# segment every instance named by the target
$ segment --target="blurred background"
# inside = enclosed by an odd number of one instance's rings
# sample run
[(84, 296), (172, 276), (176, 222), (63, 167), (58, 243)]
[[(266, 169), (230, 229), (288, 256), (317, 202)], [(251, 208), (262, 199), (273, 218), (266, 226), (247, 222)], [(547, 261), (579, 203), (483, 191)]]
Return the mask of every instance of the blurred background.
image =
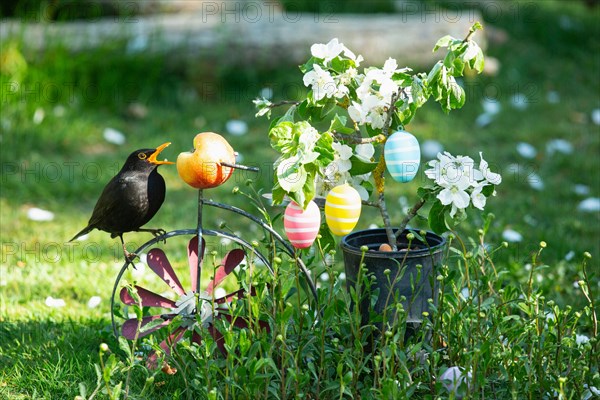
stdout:
[[(481, 21), (485, 29), (474, 38), (486, 49), (485, 73), (460, 80), (468, 95), (464, 108), (445, 115), (436, 104), (426, 104), (407, 129), (420, 140), (425, 162), (442, 150), (478, 158), (479, 150), (504, 179), (485, 210), (496, 215), (487, 239), (493, 248), (505, 240), (511, 245), (496, 257), (510, 272), (506, 284), (522, 282), (529, 274), (532, 253), (537, 251), (541, 240), (549, 243), (540, 260), (548, 267), (535, 274), (536, 282), (559, 303), (584, 304), (577, 286), (583, 252), (591, 252), (593, 281), (598, 283), (600, 232), (600, 9), (597, 1), (427, 1), (405, 0), (347, 1), (276, 0), (268, 1), (26, 1), (2, 2), (0, 69), (1, 100), (0, 133), (1, 178), (0, 213), (2, 252), (0, 267), (0, 321), (52, 318), (92, 319), (101, 330), (106, 323), (110, 288), (122, 262), (119, 242), (95, 230), (85, 242), (66, 243), (87, 221), (101, 190), (132, 150), (172, 142), (162, 155), (174, 161), (180, 151), (190, 150), (195, 133), (208, 130), (223, 134), (240, 154), (240, 162), (261, 167), (259, 174), (238, 173), (226, 184), (210, 191), (211, 198), (247, 208), (244, 197), (231, 195), (233, 187), (251, 178), (256, 191), (269, 192), (272, 181), (271, 166), (277, 155), (268, 147), (268, 120), (255, 118), (252, 100), (260, 96), (274, 101), (293, 100), (306, 91), (297, 65), (308, 59), (311, 43), (327, 43), (333, 36), (377, 66), (390, 56), (417, 71), (427, 71), (441, 55), (430, 53), (437, 39), (447, 33), (462, 38), (474, 22)], [(167, 200), (150, 225), (168, 230), (195, 227), (197, 195), (179, 179), (174, 167), (159, 168), (167, 183)], [(416, 200), (416, 187), (423, 183), (423, 175), (410, 185), (389, 185), (388, 203), (394, 221)], [(481, 227), (482, 217), (475, 214), (458, 229), (467, 237)], [(372, 210), (365, 210), (357, 228), (365, 228), (378, 219)], [(206, 217), (205, 223), (216, 226), (227, 217), (216, 212)], [(256, 233), (243, 224), (234, 230), (251, 241)], [(148, 239), (145, 235), (129, 234), (128, 242), (139, 244)], [(99, 306), (89, 307), (91, 297), (100, 297)], [(57, 305), (47, 298), (65, 300)]]

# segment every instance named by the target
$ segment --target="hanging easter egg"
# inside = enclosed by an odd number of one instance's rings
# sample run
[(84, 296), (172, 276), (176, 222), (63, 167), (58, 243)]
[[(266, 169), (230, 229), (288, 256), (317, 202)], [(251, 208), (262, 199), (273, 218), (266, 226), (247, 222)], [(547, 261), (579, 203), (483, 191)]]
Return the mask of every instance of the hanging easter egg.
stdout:
[(313, 200), (309, 202), (307, 207), (304, 211), (297, 203), (292, 201), (287, 205), (284, 215), (284, 229), (288, 239), (294, 247), (300, 249), (310, 247), (318, 234), (321, 222), (321, 216), (320, 211), (317, 205)]
[(348, 184), (343, 184), (332, 189), (327, 196), (325, 204), (325, 215), (327, 224), (333, 234), (340, 236), (346, 235), (352, 231), (356, 225), (359, 219), (362, 207), (361, 198), (358, 192)]
[(387, 168), (393, 179), (399, 182), (409, 182), (416, 176), (420, 162), (421, 154), (418, 140), (411, 134), (405, 131), (397, 131), (390, 136), (385, 143), (384, 154)]

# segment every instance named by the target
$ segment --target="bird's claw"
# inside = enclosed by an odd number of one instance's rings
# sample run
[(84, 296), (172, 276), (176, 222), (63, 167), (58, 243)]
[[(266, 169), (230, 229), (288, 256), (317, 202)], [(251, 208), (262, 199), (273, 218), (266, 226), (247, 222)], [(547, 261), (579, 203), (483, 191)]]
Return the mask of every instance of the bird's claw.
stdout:
[(124, 255), (127, 262), (132, 263), (133, 263), (134, 259), (139, 257), (135, 252), (131, 252), (127, 251), (124, 247)]
[[(154, 229), (152, 232), (155, 238), (158, 237), (166, 235), (167, 232), (164, 229), (160, 228), (158, 229)], [(167, 244), (166, 243), (166, 238), (163, 238), (163, 243)]]

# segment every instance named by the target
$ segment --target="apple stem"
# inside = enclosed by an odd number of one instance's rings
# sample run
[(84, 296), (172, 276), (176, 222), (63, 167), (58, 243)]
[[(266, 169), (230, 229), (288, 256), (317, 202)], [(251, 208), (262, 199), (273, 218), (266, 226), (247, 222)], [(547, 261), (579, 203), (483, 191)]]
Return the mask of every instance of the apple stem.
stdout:
[(245, 170), (256, 172), (259, 172), (259, 168), (257, 167), (253, 167), (236, 164), (232, 164), (225, 162), (221, 162), (220, 164), (227, 167), (236, 169)]

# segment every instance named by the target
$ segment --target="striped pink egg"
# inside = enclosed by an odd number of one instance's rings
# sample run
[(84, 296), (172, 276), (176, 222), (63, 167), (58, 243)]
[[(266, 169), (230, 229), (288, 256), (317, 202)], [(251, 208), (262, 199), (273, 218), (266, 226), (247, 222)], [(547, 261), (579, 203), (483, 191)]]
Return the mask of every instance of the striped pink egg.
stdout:
[(300, 249), (310, 247), (318, 234), (321, 222), (321, 216), (319, 208), (314, 201), (310, 201), (305, 211), (296, 203), (292, 201), (287, 205), (284, 215), (284, 228), (288, 239), (294, 247)]

